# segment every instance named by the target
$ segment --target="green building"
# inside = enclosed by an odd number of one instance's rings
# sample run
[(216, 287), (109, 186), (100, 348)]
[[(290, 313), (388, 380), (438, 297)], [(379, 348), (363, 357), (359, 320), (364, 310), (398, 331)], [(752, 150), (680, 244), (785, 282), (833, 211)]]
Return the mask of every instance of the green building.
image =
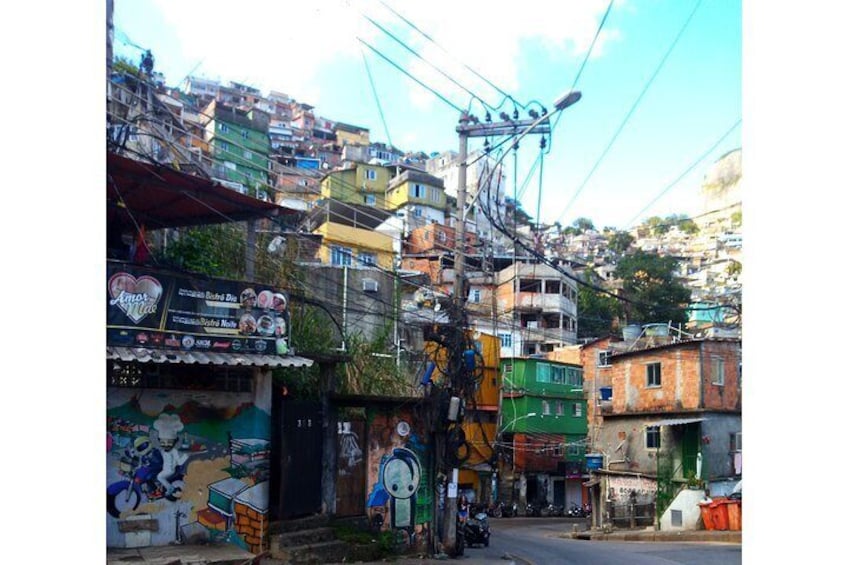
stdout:
[(243, 193), (267, 200), (273, 200), (273, 195), (268, 187), (270, 164), (269, 158), (270, 142), (268, 137), (269, 115), (257, 109), (243, 110), (225, 105), (213, 100), (203, 111), (204, 119), (208, 120), (205, 124), (205, 137), (213, 162), (213, 176), (218, 179), (234, 183), (233, 187)]
[(502, 475), (511, 477), (512, 489), (519, 499), (519, 503), (552, 503), (569, 508), (572, 504), (581, 505), (588, 500), (581, 483), (588, 478), (585, 467), (586, 444), (588, 428), (584, 395), (582, 367), (540, 358), (503, 358), (501, 362), (503, 389), (499, 437), (507, 468)]

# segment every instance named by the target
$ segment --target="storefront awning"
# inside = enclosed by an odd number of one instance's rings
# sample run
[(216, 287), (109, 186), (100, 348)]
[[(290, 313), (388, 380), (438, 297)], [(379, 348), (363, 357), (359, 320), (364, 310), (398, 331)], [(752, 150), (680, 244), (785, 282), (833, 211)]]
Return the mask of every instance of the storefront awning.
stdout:
[(107, 360), (118, 360), (127, 362), (192, 364), (224, 366), (286, 367), (308, 367), (312, 365), (313, 361), (304, 357), (271, 355), (223, 353), (192, 351), (176, 351), (136, 347), (107, 347)]
[(671, 419), (662, 420), (658, 422), (649, 423), (645, 426), (674, 426), (700, 422), (701, 422), (707, 419), (702, 417), (703, 418), (693, 418)]

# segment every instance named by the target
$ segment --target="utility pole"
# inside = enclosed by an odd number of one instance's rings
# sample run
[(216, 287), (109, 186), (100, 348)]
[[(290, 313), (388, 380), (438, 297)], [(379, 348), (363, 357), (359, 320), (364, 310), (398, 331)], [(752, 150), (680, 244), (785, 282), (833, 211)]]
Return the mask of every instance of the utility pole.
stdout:
[[(549, 116), (545, 111), (542, 115), (534, 114), (535, 119), (521, 120), (506, 120), (499, 122), (481, 124), (466, 112), (462, 112), (456, 130), (459, 135), (459, 160), (457, 198), (458, 215), (456, 229), (454, 268), (455, 277), (454, 286), (454, 310), (453, 329), (459, 338), (464, 337), (465, 280), (465, 221), (467, 188), (466, 184), (468, 149), (468, 139), (474, 137), (515, 136), (512, 146), (517, 149), (519, 141), (529, 134), (550, 134)], [(457, 555), (457, 536), (456, 525), (457, 513), (458, 477), (459, 469), (452, 466), (447, 491), (444, 526), (445, 530), (444, 548), (448, 554)], [(464, 390), (460, 377), (463, 372), (459, 364), (451, 363), (450, 388), (452, 392)], [(571, 92), (556, 101), (555, 105), (556, 111), (560, 111), (578, 101), (581, 96), (579, 92)], [(436, 440), (437, 449), (441, 449), (440, 442), (447, 450), (449, 442)], [(472, 200), (472, 204), (480, 194), (482, 186), (478, 186)], [(461, 415), (454, 420), (454, 426), (461, 426)], [(448, 352), (449, 357), (463, 352)], [(447, 460), (455, 461), (457, 457), (453, 456)], [(459, 399), (460, 405), (465, 399)], [(458, 339), (459, 344), (465, 340)], [(460, 406), (459, 415), (463, 411)]]
[[(550, 126), (547, 119), (528, 120), (513, 120), (494, 123), (480, 124), (470, 118), (467, 112), (462, 112), (456, 131), (459, 135), (459, 158), (457, 200), (458, 216), (456, 226), (454, 269), (455, 274), (454, 289), (454, 299), (456, 318), (452, 321), (458, 334), (462, 335), (465, 330), (461, 322), (462, 315), (465, 305), (465, 222), (467, 190), (468, 139), (472, 137), (486, 137), (508, 135), (524, 136), (531, 133), (546, 134), (550, 132)], [(457, 533), (456, 529), (459, 468), (451, 468), (445, 508), (445, 549), (448, 554), (455, 554), (457, 550)], [(461, 389), (457, 381), (458, 375), (452, 373), (450, 377), (453, 390)], [(474, 199), (476, 199), (483, 187), (478, 186)], [(459, 426), (461, 422), (457, 421), (455, 425)]]

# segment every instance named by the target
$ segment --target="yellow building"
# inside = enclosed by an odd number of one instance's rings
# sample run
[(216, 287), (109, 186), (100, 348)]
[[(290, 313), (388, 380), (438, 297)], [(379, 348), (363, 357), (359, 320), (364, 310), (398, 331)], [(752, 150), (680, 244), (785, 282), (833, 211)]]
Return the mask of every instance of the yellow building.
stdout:
[[(475, 502), (494, 502), (493, 477), (497, 469), (496, 456), (497, 429), (501, 382), (499, 369), (500, 353), (500, 340), (494, 336), (469, 331), (468, 336), (478, 353), (477, 362), (482, 362), (482, 372), (473, 403), (466, 401), (464, 418), (462, 425), (468, 447), (463, 456), (468, 456), (459, 469), (459, 489), (467, 492), (473, 490)], [(444, 350), (438, 348), (434, 343), (429, 342), (425, 348), (429, 355), (437, 354), (437, 367), (445, 367)], [(433, 377), (435, 382), (445, 383), (448, 377), (437, 370)]]
[(357, 163), (350, 167), (333, 171), (327, 174), (321, 182), (321, 197), (354, 204), (370, 206), (386, 210), (386, 191), (392, 171), (387, 167), (362, 163)]
[(388, 182), (386, 197), (387, 209), (394, 210), (407, 206), (416, 205), (430, 208), (440, 211), (444, 220), (444, 211), (447, 206), (447, 200), (444, 190), (444, 184), (443, 180), (423, 172), (412, 169), (408, 169), (395, 177)]
[(370, 143), (370, 136), (369, 129), (336, 121), (335, 127), (336, 141), (339, 146), (350, 145), (368, 146)]
[(394, 241), (391, 236), (374, 230), (392, 216), (389, 212), (365, 206), (348, 204), (336, 201), (321, 201), (310, 214), (309, 223), (312, 233), (322, 237), (322, 243), (317, 256), (324, 264), (344, 266), (377, 266), (384, 269), (392, 269), (394, 260)]

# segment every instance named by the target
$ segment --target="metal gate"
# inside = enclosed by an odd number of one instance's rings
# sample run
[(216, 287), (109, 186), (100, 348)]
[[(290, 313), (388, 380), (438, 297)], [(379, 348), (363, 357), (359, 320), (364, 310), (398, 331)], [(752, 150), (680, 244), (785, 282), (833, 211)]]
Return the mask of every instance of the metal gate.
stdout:
[(353, 420), (340, 422), (337, 437), (336, 511), (336, 516), (357, 516), (365, 514), (367, 493), (366, 463), (364, 450), (365, 444), (365, 420)]
[(323, 439), (322, 414), (319, 402), (287, 400), (281, 403), (282, 419), (280, 477), (279, 515), (282, 520), (319, 513), (321, 509), (321, 488)]

